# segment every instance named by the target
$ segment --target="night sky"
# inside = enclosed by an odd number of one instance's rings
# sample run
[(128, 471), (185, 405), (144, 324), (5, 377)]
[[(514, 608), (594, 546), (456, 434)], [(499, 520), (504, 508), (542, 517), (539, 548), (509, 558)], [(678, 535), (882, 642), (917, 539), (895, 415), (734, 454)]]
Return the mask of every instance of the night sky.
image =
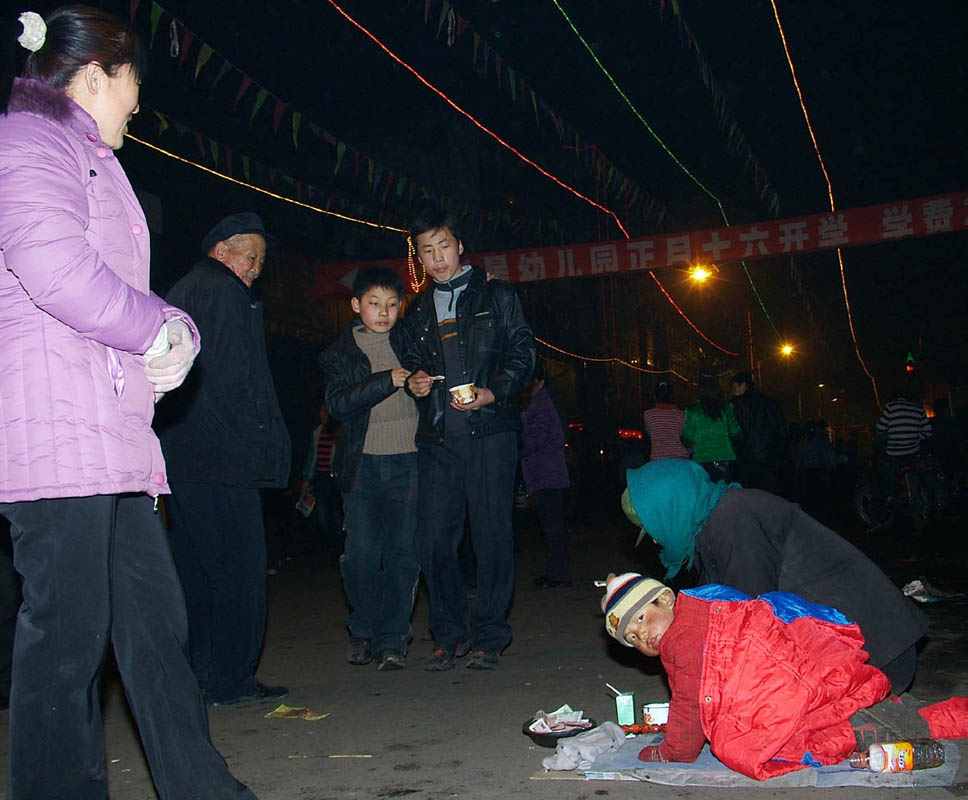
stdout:
[[(442, 0), (340, 0), (341, 7), (438, 88), (523, 153), (584, 194), (614, 200), (595, 174), (598, 157), (640, 191), (627, 223), (632, 236), (719, 226), (716, 195), (734, 224), (827, 211), (827, 189), (800, 108), (769, 1), (682, 0), (451, 0), (442, 16)], [(607, 218), (522, 163), (464, 119), (323, 0), (212, 2), (208, 0), (165, 0), (157, 7), (152, 63), (132, 133), (199, 162), (199, 142), (217, 141), (222, 168), (230, 147), (237, 175), (243, 153), (314, 190), (306, 201), (399, 226), (423, 201), (409, 196), (409, 180), (485, 215), (507, 215), (508, 223), (472, 229), (469, 244), (478, 251), (622, 237)], [(777, 0), (780, 17), (839, 208), (856, 207), (966, 189), (966, 63), (963, 53), (968, 7), (964, 2)], [(968, 236), (958, 233), (845, 251), (847, 274), (862, 351), (888, 395), (901, 377), (906, 351), (916, 352), (923, 380), (968, 384), (964, 271)], [(259, 211), (290, 246), (324, 262), (401, 256), (400, 235), (380, 233), (258, 196), (129, 143), (120, 154), (136, 188), (160, 197), (163, 228), (154, 238), (156, 279), (163, 287), (187, 268), (201, 235), (223, 214), (248, 207)], [(801, 385), (836, 384), (862, 414), (873, 411), (870, 389), (852, 351), (835, 256), (831, 253), (749, 265), (776, 325), (803, 355), (788, 377)], [(717, 299), (715, 285), (698, 298), (681, 297), (712, 337), (735, 336), (736, 320), (754, 300), (736, 295), (745, 280), (739, 264), (725, 264), (719, 277), (734, 288)], [(708, 191), (704, 192), (671, 160), (596, 65), (560, 11), (564, 11), (650, 127)], [(372, 189), (365, 171), (368, 157), (396, 175), (391, 190)], [(270, 92), (262, 110), (252, 116), (257, 86), (234, 103), (243, 75)], [(187, 27), (195, 36), (182, 63), (171, 53), (173, 16), (180, 46)], [(150, 39), (152, 3), (141, 0), (134, 20), (139, 33)], [(362, 168), (347, 154), (337, 174), (334, 147), (322, 133), (362, 154)], [(753, 324), (765, 353), (776, 341), (759, 310)], [(127, 17), (132, 3), (117, 0), (99, 5)], [(291, 111), (302, 114), (298, 148), (293, 145)], [(272, 125), (277, 98), (287, 104), (278, 132)], [(214, 49), (196, 77), (200, 42)], [(572, 139), (560, 137), (546, 112), (552, 110)], [(509, 90), (509, 69), (517, 77), (517, 98)], [(156, 110), (170, 123), (161, 136)], [(398, 194), (397, 175), (409, 179)], [(214, 79), (224, 61), (233, 67)]]

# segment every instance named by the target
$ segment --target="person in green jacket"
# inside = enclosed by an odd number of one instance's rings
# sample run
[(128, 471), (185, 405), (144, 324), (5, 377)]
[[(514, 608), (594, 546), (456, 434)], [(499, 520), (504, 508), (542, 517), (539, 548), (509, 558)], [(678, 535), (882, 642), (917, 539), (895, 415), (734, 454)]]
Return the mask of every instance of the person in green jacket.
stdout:
[(726, 402), (717, 376), (703, 372), (700, 377), (697, 393), (699, 400), (686, 409), (682, 438), (685, 445), (691, 449), (691, 458), (703, 467), (713, 481), (723, 480), (728, 483), (733, 480), (736, 455), (732, 442), (740, 437), (741, 430), (730, 404)]

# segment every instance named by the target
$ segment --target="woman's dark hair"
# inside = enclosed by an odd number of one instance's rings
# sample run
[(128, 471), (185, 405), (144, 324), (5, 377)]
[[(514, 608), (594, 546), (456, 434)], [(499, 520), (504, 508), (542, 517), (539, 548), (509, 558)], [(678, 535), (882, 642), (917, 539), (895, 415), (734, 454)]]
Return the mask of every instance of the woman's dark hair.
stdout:
[[(147, 53), (140, 39), (130, 25), (112, 14), (91, 6), (75, 5), (61, 7), (52, 12), (45, 21), (47, 29), (43, 47), (27, 56), (21, 76), (38, 80), (56, 89), (64, 89), (82, 67), (92, 62), (99, 64), (108, 77), (114, 77), (120, 68), (129, 65), (136, 80), (140, 82), (147, 68)], [(6, 64), (0, 87), (0, 108), (5, 112), (15, 69), (14, 65)], [(15, 21), (13, 39), (2, 43), (2, 50), (12, 49), (14, 57), (26, 52), (16, 40), (23, 27)]]
[(722, 389), (717, 376), (709, 373), (702, 373), (698, 385), (697, 394), (702, 410), (711, 419), (717, 419), (721, 416), (725, 403)]
[(664, 380), (657, 383), (654, 389), (655, 401), (663, 403), (672, 403), (674, 394), (672, 384)]

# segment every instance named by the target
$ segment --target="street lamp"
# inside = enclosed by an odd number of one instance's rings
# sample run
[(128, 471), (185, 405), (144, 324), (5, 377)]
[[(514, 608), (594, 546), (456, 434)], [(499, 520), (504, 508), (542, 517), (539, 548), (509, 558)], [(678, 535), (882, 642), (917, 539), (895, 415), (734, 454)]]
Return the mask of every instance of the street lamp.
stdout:
[(695, 283), (703, 283), (710, 278), (712, 273), (704, 267), (699, 264), (691, 269), (689, 276)]
[(787, 343), (783, 343), (780, 348), (780, 354), (785, 357), (790, 357), (794, 352), (794, 345)]

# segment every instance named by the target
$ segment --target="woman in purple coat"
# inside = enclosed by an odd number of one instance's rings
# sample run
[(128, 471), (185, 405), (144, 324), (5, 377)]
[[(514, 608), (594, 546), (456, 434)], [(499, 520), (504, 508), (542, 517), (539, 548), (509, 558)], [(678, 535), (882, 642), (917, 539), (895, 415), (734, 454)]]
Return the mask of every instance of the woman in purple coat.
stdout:
[(164, 461), (151, 425), (154, 403), (184, 380), (199, 346), (192, 321), (148, 290), (149, 240), (146, 219), (114, 151), (121, 147), (128, 120), (136, 113), (145, 52), (130, 26), (93, 7), (58, 8), (46, 21), (32, 11), (21, 14), (19, 42), (0, 42), (0, 51), (26, 55), (22, 79), (12, 80), (12, 69), (0, 76), (0, 397), (0, 512), (11, 524), (15, 566), (23, 580), (23, 601), (16, 624), (9, 717), (8, 798), (105, 798), (107, 785), (99, 685), (107, 648), (111, 643), (160, 798), (253, 797), (231, 774), (209, 740), (205, 709), (184, 652), (187, 630), (183, 597), (156, 509), (158, 495), (168, 492)]
[(522, 426), (520, 454), (527, 493), (535, 498), (539, 518), (546, 540), (546, 570), (535, 581), (536, 588), (557, 588), (571, 585), (569, 546), (564, 507), (564, 491), (570, 484), (564, 451), (565, 439), (561, 417), (546, 385), (548, 379), (543, 362), (538, 361), (534, 369), (528, 404), (521, 416)]

